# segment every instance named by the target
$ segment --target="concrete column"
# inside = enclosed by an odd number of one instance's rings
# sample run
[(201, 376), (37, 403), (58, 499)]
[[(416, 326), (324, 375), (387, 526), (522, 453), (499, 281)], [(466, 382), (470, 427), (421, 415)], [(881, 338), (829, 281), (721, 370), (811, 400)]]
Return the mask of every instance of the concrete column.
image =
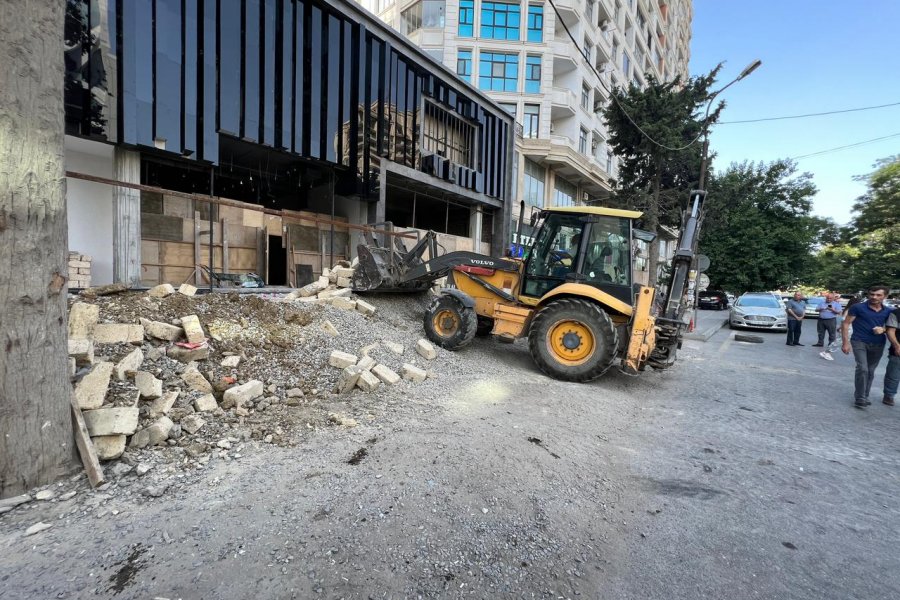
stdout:
[(482, 237), (483, 217), (482, 208), (479, 204), (470, 208), (470, 215), (469, 234), (473, 241), (473, 251), (479, 253), (480, 253), (480, 245)]
[[(113, 187), (113, 276), (114, 282), (140, 286), (141, 280), (141, 259), (140, 255), (141, 237), (140, 191), (121, 187)], [(131, 183), (140, 183), (140, 153), (116, 147), (114, 154), (114, 172), (116, 180)]]

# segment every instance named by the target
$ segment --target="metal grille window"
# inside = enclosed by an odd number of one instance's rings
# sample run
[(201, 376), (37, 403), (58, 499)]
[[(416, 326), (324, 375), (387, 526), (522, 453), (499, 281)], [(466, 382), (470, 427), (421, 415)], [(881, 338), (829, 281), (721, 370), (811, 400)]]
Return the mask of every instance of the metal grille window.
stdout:
[(532, 42), (543, 42), (543, 6), (532, 4), (528, 6), (527, 25), (527, 41)]
[(525, 104), (524, 107), (523, 130), (523, 138), (535, 138), (539, 137), (540, 105), (534, 104)]
[(553, 200), (553, 205), (558, 207), (563, 206), (573, 206), (575, 202), (575, 198), (577, 190), (576, 186), (557, 175), (555, 185)]
[(545, 172), (543, 167), (529, 159), (525, 159), (524, 177), (523, 186), (523, 199), (527, 205), (538, 207), (542, 207), (543, 203), (545, 186)]
[(458, 35), (461, 37), (474, 37), (474, 0), (460, 0), (459, 7), (459, 18)]
[(525, 93), (540, 93), (541, 71), (541, 56), (534, 56), (530, 55), (526, 57), (525, 82)]
[(481, 90), (517, 92), (518, 70), (518, 54), (513, 54), (482, 52), (480, 56), (479, 71), (479, 86)]
[(483, 2), (481, 12), (481, 37), (493, 39), (514, 40), (519, 40), (520, 17), (521, 8), (519, 4), (515, 4), (496, 2)]
[(475, 162), (476, 128), (466, 120), (426, 100), (425, 105), (425, 117), (423, 125), (423, 150), (427, 153), (432, 153), (447, 159), (453, 163), (472, 169), (476, 168)]
[(457, 63), (457, 73), (460, 78), (471, 83), (472, 67), (472, 50), (461, 50), (458, 52)]

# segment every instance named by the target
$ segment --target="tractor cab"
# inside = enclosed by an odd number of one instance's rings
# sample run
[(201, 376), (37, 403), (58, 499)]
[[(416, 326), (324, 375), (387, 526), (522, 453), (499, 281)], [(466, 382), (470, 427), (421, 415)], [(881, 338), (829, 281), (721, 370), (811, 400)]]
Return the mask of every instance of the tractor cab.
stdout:
[(541, 214), (542, 221), (533, 245), (525, 260), (524, 275), (521, 292), (525, 296), (540, 298), (563, 283), (580, 283), (595, 287), (628, 304), (633, 304), (632, 274), (632, 229), (634, 220), (641, 216), (641, 212), (595, 207), (563, 207), (543, 210)]

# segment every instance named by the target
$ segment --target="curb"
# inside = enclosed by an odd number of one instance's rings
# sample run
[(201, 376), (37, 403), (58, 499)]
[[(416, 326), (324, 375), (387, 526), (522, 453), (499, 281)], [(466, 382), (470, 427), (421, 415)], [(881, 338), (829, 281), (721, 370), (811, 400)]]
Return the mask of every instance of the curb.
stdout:
[(684, 334), (682, 339), (691, 340), (695, 340), (705, 342), (718, 332), (720, 329), (728, 323), (728, 319), (725, 319), (717, 324), (709, 327), (702, 331), (696, 331)]

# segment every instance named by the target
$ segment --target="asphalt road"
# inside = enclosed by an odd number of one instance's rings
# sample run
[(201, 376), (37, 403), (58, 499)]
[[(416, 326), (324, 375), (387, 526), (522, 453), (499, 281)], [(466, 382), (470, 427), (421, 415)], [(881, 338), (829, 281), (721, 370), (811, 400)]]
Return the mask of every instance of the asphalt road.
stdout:
[[(900, 598), (896, 551), (900, 533), (900, 413), (877, 402), (864, 412), (851, 408), (853, 359), (822, 360), (814, 347), (785, 347), (783, 334), (763, 334), (764, 344), (736, 343), (724, 328), (705, 343), (688, 341), (675, 368), (631, 378), (617, 373), (589, 385), (564, 384), (535, 373), (526, 349), (477, 339), (457, 372), (439, 375), (440, 386), (376, 408), (351, 399), (346, 405), (374, 415), (354, 429), (325, 429), (300, 448), (249, 447), (239, 461), (213, 461), (190, 485), (174, 486), (159, 499), (129, 494), (126, 479), (101, 493), (82, 492), (69, 503), (33, 504), (0, 516), (0, 598), (566, 598), (643, 599), (750, 598)], [(24, 538), (23, 527), (39, 520), (52, 523), (52, 529)], [(815, 333), (808, 327), (800, 341), (811, 344)]]

